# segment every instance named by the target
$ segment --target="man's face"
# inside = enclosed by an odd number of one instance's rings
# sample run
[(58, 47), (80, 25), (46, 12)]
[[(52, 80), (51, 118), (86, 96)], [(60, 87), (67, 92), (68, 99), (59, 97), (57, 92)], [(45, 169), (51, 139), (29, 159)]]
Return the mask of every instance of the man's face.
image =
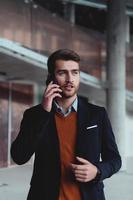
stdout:
[(67, 61), (63, 60), (57, 60), (55, 64), (56, 64), (55, 71), (55, 82), (59, 85), (62, 90), (62, 97), (67, 98), (73, 97), (77, 95), (77, 92), (79, 88), (80, 76), (79, 68), (79, 64), (77, 62), (70, 60)]

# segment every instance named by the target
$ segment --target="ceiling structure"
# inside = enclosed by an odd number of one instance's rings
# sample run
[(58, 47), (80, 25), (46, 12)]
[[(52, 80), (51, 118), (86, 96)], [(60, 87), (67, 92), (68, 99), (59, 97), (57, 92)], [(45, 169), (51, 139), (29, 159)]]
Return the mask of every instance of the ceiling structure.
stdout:
[[(47, 61), (47, 57), (39, 54), (29, 49), (25, 48), (19, 44), (6, 40), (0, 38), (0, 81), (17, 82), (25, 83), (27, 82), (36, 83), (43, 86), (45, 82), (47, 74), (47, 67), (46, 65)], [(79, 94), (88, 97), (91, 99), (89, 100), (102, 105), (105, 105), (106, 99), (106, 83), (101, 81), (96, 78), (85, 73), (81, 72), (81, 82), (80, 87)], [(104, 22), (106, 17), (106, 9), (94, 7), (97, 5), (97, 1), (77, 0), (73, 0), (77, 7), (77, 11), (75, 12), (80, 12), (80, 16), (86, 15), (88, 13), (88, 19), (90, 20), (89, 26), (92, 28), (104, 33), (105, 26)], [(63, 5), (61, 0), (35, 0), (48, 7), (49, 3), (53, 2), (55, 4), (52, 4), (54, 8), (60, 4), (59, 8), (61, 9)], [(127, 92), (126, 98), (127, 102), (127, 106), (128, 110), (133, 112), (133, 93), (128, 91)], [(81, 3), (93, 3), (93, 7), (82, 5), (81, 7)], [(83, 25), (83, 21), (87, 21), (77, 17), (82, 26)], [(101, 20), (102, 23), (97, 23), (97, 20)], [(128, 1), (128, 5), (133, 2)], [(91, 9), (89, 10), (89, 14), (87, 9)], [(51, 11), (55, 13), (55, 10)], [(103, 2), (102, 0), (98, 2)], [(48, 8), (51, 9), (51, 7)], [(95, 102), (94, 101), (95, 98)]]
[(0, 39), (0, 81), (27, 81), (36, 82), (41, 85), (44, 84), (45, 73), (47, 70), (46, 65), (47, 59), (48, 58), (35, 52), (26, 48), (22, 47), (21, 45), (11, 41), (4, 39)]
[[(55, 14), (59, 15), (62, 17), (64, 17), (64, 8), (67, 3), (70, 3), (75, 5), (75, 13), (76, 17), (75, 22), (77, 24), (100, 32), (103, 33), (106, 31), (106, 27), (107, 11), (107, 1), (110, 1), (108, 0), (34, 0), (35, 3), (39, 4), (49, 10)], [(130, 20), (130, 31), (132, 35), (133, 33), (133, 1), (131, 0), (126, 0), (126, 4), (127, 10), (126, 9), (127, 14), (131, 17)]]

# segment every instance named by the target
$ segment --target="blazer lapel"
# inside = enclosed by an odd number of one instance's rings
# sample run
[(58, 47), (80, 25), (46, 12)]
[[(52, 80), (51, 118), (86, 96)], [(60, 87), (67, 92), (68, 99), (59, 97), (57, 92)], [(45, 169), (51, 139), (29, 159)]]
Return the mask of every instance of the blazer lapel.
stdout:
[(77, 127), (78, 125), (77, 137), (76, 152), (76, 153), (78, 156), (82, 156), (83, 158), (84, 152), (84, 131), (87, 123), (88, 124), (89, 124), (90, 118), (90, 112), (88, 108), (88, 103), (87, 99), (78, 98), (78, 110), (77, 114), (78, 116), (78, 120)]
[(79, 98), (78, 101), (78, 113), (77, 111), (78, 117), (78, 135), (81, 134), (84, 129), (85, 126), (88, 122), (89, 124), (90, 118), (90, 112), (88, 110), (88, 104), (87, 99), (81, 98)]

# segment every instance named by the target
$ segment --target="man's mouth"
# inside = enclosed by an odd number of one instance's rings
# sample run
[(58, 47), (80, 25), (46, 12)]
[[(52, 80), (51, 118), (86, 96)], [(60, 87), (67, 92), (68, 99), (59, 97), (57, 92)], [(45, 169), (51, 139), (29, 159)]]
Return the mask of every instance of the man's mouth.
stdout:
[(68, 84), (64, 86), (64, 88), (69, 89), (75, 88), (74, 87), (74, 86), (70, 84)]

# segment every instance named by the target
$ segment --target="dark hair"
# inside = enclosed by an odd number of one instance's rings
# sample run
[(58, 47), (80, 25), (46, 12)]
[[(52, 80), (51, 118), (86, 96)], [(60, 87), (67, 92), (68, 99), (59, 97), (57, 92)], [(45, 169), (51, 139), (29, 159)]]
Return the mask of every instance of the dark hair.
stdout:
[(48, 72), (48, 76), (46, 81), (46, 85), (48, 85), (50, 81), (54, 79), (55, 63), (56, 61), (61, 59), (62, 60), (72, 60), (79, 63), (80, 61), (80, 57), (77, 53), (72, 50), (68, 49), (60, 49), (52, 53), (49, 57), (47, 62)]

